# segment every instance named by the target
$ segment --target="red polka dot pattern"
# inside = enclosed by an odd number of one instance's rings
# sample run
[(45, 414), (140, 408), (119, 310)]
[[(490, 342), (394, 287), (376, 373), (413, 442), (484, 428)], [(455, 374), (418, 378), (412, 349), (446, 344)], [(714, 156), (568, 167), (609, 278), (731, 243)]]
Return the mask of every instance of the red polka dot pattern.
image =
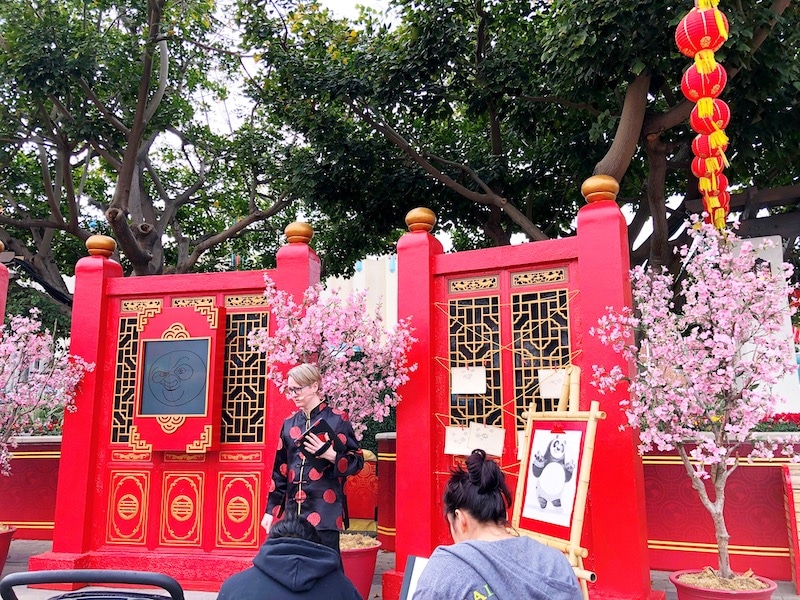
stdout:
[(312, 525), (316, 527), (320, 522), (320, 516), (317, 512), (313, 512), (309, 514), (308, 514), (306, 518)]
[(336, 502), (336, 493), (331, 489), (327, 489), (323, 494), (323, 498), (327, 503), (332, 504)]

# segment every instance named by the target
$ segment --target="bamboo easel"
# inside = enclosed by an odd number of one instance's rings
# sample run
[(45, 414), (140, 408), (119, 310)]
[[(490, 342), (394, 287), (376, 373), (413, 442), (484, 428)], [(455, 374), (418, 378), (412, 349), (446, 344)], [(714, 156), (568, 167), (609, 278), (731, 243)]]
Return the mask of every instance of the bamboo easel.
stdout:
[[(605, 412), (599, 410), (599, 402), (592, 400), (589, 411), (578, 411), (580, 369), (570, 364), (565, 370), (569, 377), (565, 377), (556, 411), (546, 412), (528, 412), (525, 433), (525, 443), (511, 524), (519, 531), (547, 545), (558, 549), (566, 555), (579, 581), (584, 599), (588, 600), (588, 582), (594, 582), (597, 574), (584, 568), (583, 561), (588, 555), (588, 550), (580, 546), (584, 520), (597, 422), (606, 417)], [(524, 492), (527, 481), (534, 423), (542, 421), (587, 421), (586, 430), (584, 436), (574, 504), (568, 539), (564, 539), (534, 531), (522, 529), (520, 525)]]

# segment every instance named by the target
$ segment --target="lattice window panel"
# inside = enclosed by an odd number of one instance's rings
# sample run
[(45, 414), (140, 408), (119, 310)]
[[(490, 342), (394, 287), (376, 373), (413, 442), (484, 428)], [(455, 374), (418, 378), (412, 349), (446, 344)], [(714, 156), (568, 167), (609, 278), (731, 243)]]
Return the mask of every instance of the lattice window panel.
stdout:
[(536, 376), (537, 369), (546, 368), (561, 368), (570, 363), (570, 342), (568, 296), (568, 289), (559, 289), (546, 291), (512, 294), (512, 328), (514, 360), (515, 401), (518, 428), (522, 429), (526, 425), (521, 413), (527, 410), (531, 402), (535, 401), (536, 411), (554, 410), (556, 401), (541, 398), (538, 393), (539, 383)]
[(449, 366), (454, 367), (485, 366), (488, 384), (484, 395), (463, 394), (450, 394), (450, 425), (465, 426), (472, 421), (490, 425), (502, 426), (502, 408), (500, 322), (500, 305), (498, 296), (487, 297), (454, 299), (449, 302)]
[(111, 442), (127, 444), (129, 440), (129, 431), (133, 420), (137, 356), (139, 341), (139, 331), (137, 327), (137, 317), (121, 317), (119, 323), (114, 399), (114, 404), (112, 414)]
[(267, 365), (263, 354), (252, 349), (248, 343), (248, 334), (255, 329), (266, 328), (268, 324), (268, 312), (228, 313), (226, 319), (226, 334), (222, 423), (222, 443), (264, 443), (266, 382)]

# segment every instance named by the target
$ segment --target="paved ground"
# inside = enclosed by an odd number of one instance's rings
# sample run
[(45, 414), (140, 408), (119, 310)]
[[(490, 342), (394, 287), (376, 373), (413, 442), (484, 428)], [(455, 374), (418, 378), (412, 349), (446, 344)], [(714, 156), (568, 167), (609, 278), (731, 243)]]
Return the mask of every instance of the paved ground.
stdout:
[[(8, 558), (2, 572), (3, 577), (8, 573), (26, 570), (29, 556), (51, 550), (51, 542), (47, 541), (19, 540), (13, 540), (11, 546)], [(395, 555), (391, 552), (380, 551), (377, 560), (375, 576), (371, 590), (369, 600), (381, 599), (381, 574), (385, 571), (395, 568)], [(676, 595), (674, 587), (668, 580), (668, 572), (652, 571), (653, 589), (667, 591), (667, 600), (676, 600)], [(16, 595), (21, 600), (44, 600), (60, 593), (55, 591), (23, 588), (15, 588)], [(800, 600), (793, 583), (789, 582), (779, 582), (777, 591), (773, 596), (773, 600)], [(187, 591), (186, 600), (216, 600), (216, 593)]]

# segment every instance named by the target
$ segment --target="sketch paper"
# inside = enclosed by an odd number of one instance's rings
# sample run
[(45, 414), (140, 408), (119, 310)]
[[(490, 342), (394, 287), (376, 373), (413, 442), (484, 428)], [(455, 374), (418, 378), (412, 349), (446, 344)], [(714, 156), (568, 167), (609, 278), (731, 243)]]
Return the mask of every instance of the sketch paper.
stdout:
[(450, 455), (460, 455), (465, 456), (470, 454), (472, 449), (468, 446), (469, 431), (468, 427), (449, 426), (445, 428), (445, 442), (444, 453)]
[(550, 399), (559, 399), (561, 394), (565, 376), (566, 376), (565, 369), (538, 369), (537, 374), (539, 385), (539, 394), (541, 398)]
[(502, 457), (505, 435), (505, 430), (499, 427), (489, 426), (473, 422), (469, 423), (469, 434), (468, 443), (470, 450), (477, 449), (482, 449), (489, 455)]
[(479, 394), (481, 395), (486, 393), (486, 370), (484, 366), (471, 366), (467, 367), (452, 367), (450, 371), (451, 375), (451, 394)]

